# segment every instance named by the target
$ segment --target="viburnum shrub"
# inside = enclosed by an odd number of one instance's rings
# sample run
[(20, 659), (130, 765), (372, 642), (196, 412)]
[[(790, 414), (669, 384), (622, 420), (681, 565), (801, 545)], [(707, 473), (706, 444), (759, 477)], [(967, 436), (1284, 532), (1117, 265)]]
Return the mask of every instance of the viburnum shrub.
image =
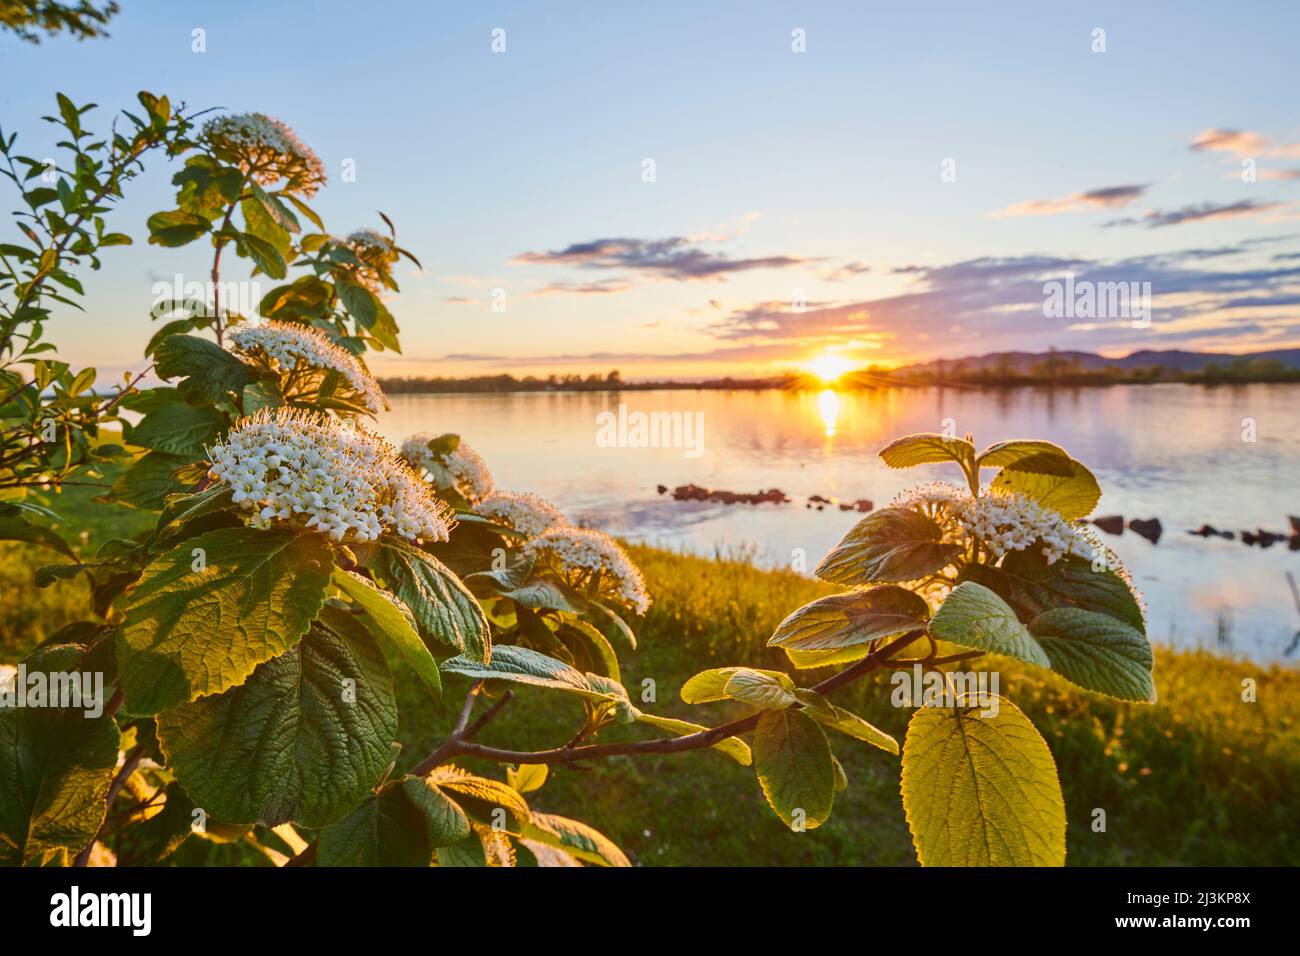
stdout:
[[(747, 713), (715, 727), (642, 711), (621, 683), (619, 654), (636, 650), (632, 621), (651, 604), (641, 572), (612, 537), (570, 524), (556, 507), (530, 493), (496, 490), (487, 463), (456, 435), (417, 434), (395, 449), (366, 424), (386, 403), (362, 358), (368, 349), (398, 349), (398, 325), (382, 299), (402, 250), (391, 228), (332, 237), (306, 202), (325, 184), (322, 163), (286, 124), (258, 113), (210, 118), (204, 124), (143, 93), (144, 117), (124, 116), (131, 131), (99, 140), (82, 127), (87, 108), (59, 97), (66, 161), (37, 186), (48, 166), (0, 146), (23, 202), (17, 243), (0, 245), (0, 421), (0, 537), (49, 547), (73, 560), (37, 570), (37, 585), (86, 575), (93, 599), (84, 619), (54, 634), (22, 663), (25, 675), (104, 674), (103, 706), (52, 699), (0, 711), (0, 861), (10, 864), (163, 863), (188, 841), (247, 844), (281, 865), (627, 865), (625, 854), (590, 825), (530, 807), (552, 764), (710, 748), (750, 766), (776, 816), (797, 831), (820, 826), (847, 782), (825, 731), (898, 757), (896, 740), (831, 700), (833, 691), (871, 672), (922, 669), (938, 693), (916, 706), (900, 755), (903, 803), (922, 864), (1062, 864), (1066, 821), (1054, 761), (1043, 739), (1011, 701), (975, 696), (956, 670), (989, 652), (1048, 668), (1088, 690), (1138, 702), (1155, 697), (1142, 610), (1117, 560), (1079, 524), (1101, 494), (1089, 470), (1048, 441), (1003, 441), (977, 454), (969, 439), (911, 435), (881, 451), (889, 466), (952, 462), (967, 486), (927, 485), (862, 519), (816, 570), (846, 590), (793, 611), (770, 639), (798, 670), (834, 668), (834, 674), (806, 687), (785, 672), (739, 666), (703, 671), (680, 688), (684, 702), (737, 701)], [(41, 339), (51, 302), (74, 304), (81, 287), (68, 269), (129, 238), (105, 231), (104, 215), (151, 149), (178, 159), (176, 207), (149, 217), (149, 242), (169, 249), (206, 239), (212, 250), (210, 295), (163, 303), (145, 354), (164, 386), (140, 389), (138, 376), (108, 397), (91, 391), (93, 369), (73, 374)], [(109, 461), (119, 469), (100, 501), (155, 512), (154, 527), (81, 559), (49, 525), (60, 485), (102, 479)], [(569, 740), (538, 752), (484, 745), (477, 735), (513, 698), (512, 685), (573, 697), (583, 713)], [(450, 726), (429, 729), (427, 754), (401, 755), (391, 660), (409, 669), (436, 698), (447, 674), (469, 680), (469, 691)], [(249, 317), (220, 300), (226, 250), (272, 284)], [(609, 726), (645, 724), (645, 739), (600, 741)], [(495, 777), (470, 772), (457, 762), (469, 756), (503, 766)]]

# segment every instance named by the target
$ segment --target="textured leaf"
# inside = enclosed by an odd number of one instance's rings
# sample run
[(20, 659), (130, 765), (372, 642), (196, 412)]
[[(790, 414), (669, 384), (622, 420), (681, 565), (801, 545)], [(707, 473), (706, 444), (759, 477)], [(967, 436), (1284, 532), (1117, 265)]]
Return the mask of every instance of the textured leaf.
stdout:
[(1020, 470), (1016, 464), (1005, 468), (993, 479), (991, 486), (994, 491), (1019, 493), (1036, 500), (1040, 505), (1055, 511), (1067, 520), (1075, 520), (1086, 516), (1094, 509), (1101, 495), (1101, 489), (1092, 473), (1078, 461), (1071, 461), (1072, 474), (1068, 477), (1034, 471)]
[(688, 679), (682, 687), (680, 692), (682, 700), (689, 704), (697, 704), (726, 699), (730, 697), (726, 690), (727, 683), (734, 674), (742, 670), (748, 670), (774, 680), (787, 690), (793, 690), (794, 686), (793, 681), (786, 675), (777, 671), (736, 667), (728, 667), (705, 670)]
[(362, 804), (340, 820), (321, 830), (317, 851), (317, 864), (321, 866), (431, 866), (437, 848), (449, 846), (467, 838), (470, 833), (469, 821), (462, 809), (439, 789), (418, 777), (408, 776), (401, 780), (389, 783), (379, 793), (368, 796)]
[(821, 562), (814, 572), (822, 579), (845, 585), (861, 585), (876, 582), (912, 581), (943, 568), (962, 553), (959, 544), (941, 542), (942, 530), (938, 524), (925, 516), (905, 508), (884, 508), (863, 518)]
[(499, 815), (495, 811), (503, 809), (509, 812), (519, 824), (525, 821), (532, 815), (526, 801), (522, 795), (505, 783), (466, 772), (450, 765), (442, 765), (431, 772), (426, 778), (429, 784), (445, 791), (466, 810), (470, 817), (487, 826), (497, 826)]
[[(117, 640), (120, 674), (128, 710), (135, 715), (153, 714), (205, 695), (219, 693), (246, 680), (256, 666), (290, 649), (302, 636), (323, 605), (332, 568), (330, 548), (322, 535), (233, 527), (190, 538), (149, 565), (126, 603), (124, 623)], [(207, 564), (203, 571), (193, 570), (193, 549), (202, 549)]]
[(212, 408), (199, 408), (180, 401), (169, 401), (161, 404), (146, 414), (139, 424), (131, 428), (125, 438), (132, 444), (192, 460), (204, 456), (207, 445), (213, 442), (225, 426), (226, 418), (220, 411)]
[(527, 648), (511, 645), (502, 645), (494, 648), (491, 662), (487, 664), (461, 656), (444, 661), (441, 666), (442, 671), (477, 679), (502, 680), (565, 691), (595, 700), (611, 700), (611, 695), (596, 690), (585, 675), (561, 661)]
[(435, 696), (441, 696), (441, 682), (438, 664), (416, 630), (405, 608), (397, 605), (367, 580), (349, 572), (337, 569), (333, 573), (333, 583), (365, 611), (365, 621), (375, 635), (391, 641), (401, 652), (412, 668)]
[(1017, 617), (1013, 609), (992, 590), (972, 581), (966, 581), (952, 590), (935, 613), (929, 625), (929, 631), (934, 637), (967, 647), (983, 649), (1044, 667), (1050, 667), (1050, 660)]
[[(683, 720), (639, 712), (636, 720), (680, 736), (686, 736), (709, 728), (702, 725)], [(729, 737), (712, 744), (711, 748), (722, 752), (743, 766), (749, 766), (752, 758), (750, 747), (737, 737)]]
[(407, 544), (385, 541), (379, 548), (371, 565), (372, 572), (411, 610), (422, 637), (475, 661), (487, 663), (491, 656), (490, 631), (486, 617), (478, 602), (456, 575), (429, 554)]
[[(0, 866), (37, 865), (68, 865), (98, 831), (105, 815), (105, 801), (115, 770), (119, 749), (119, 733), (114, 719), (106, 713), (94, 718), (85, 716), (88, 706), (66, 709), (47, 707), (0, 708)], [(81, 647), (55, 644), (38, 650), (25, 661), (27, 674), (75, 673), (83, 670)]]
[[(835, 778), (830, 748), (825, 735), (816, 721), (798, 710), (765, 711), (761, 716), (753, 736), (753, 759), (758, 779), (768, 803), (787, 826), (815, 829), (829, 817), (833, 801)], [(802, 811), (803, 820), (797, 818), (796, 811)]]
[(933, 433), (921, 433), (902, 437), (892, 442), (880, 451), (880, 458), (892, 468), (904, 468), (924, 464), (950, 461), (959, 463), (973, 461), (976, 449), (967, 441)]
[(393, 742), (397, 733), (397, 709), (390, 676), (381, 651), (369, 633), (345, 612), (328, 607), (304, 639), (284, 654), (260, 665), (244, 685), (179, 707), (157, 718), (158, 735), (169, 764), (195, 803), (223, 822), (274, 825), (288, 821), (319, 828), (343, 817), (368, 795), (393, 760)]
[(162, 508), (168, 496), (184, 490), (184, 485), (172, 474), (185, 463), (184, 459), (159, 452), (149, 452), (139, 458), (115, 480), (109, 494), (112, 499), (144, 510), (158, 510)]
[(582, 865), (576, 858), (560, 849), (535, 840), (524, 838), (518, 838), (517, 843), (529, 851), (535, 859), (539, 868), (574, 867), (580, 868)]
[(767, 673), (744, 667), (740, 667), (735, 669), (724, 686), (723, 693), (726, 697), (741, 701), (764, 709), (779, 709), (791, 706), (796, 702), (796, 698), (787, 686), (789, 679), (783, 681)]
[(1087, 559), (1071, 555), (1064, 556), (1049, 565), (1041, 553), (1031, 550), (1009, 553), (995, 571), (1005, 576), (1008, 593), (1004, 595), (1026, 623), (1041, 612), (1058, 607), (1074, 607), (1110, 615), (1145, 633), (1145, 622), (1140, 605), (1127, 583), (1113, 570), (1095, 570)]
[(781, 622), (767, 644), (802, 650), (832, 650), (896, 636), (924, 626), (929, 614), (928, 606), (923, 598), (901, 587), (887, 585), (863, 591), (853, 591), (821, 598), (795, 611)]
[(164, 380), (185, 377), (178, 387), (179, 394), (192, 404), (207, 404), (226, 399), (229, 393), (242, 394), (243, 387), (253, 379), (250, 369), (227, 351), (209, 340), (190, 335), (174, 335), (165, 339), (156, 349), (156, 373)]
[(898, 743), (892, 736), (876, 727), (854, 713), (832, 704), (832, 715), (826, 715), (808, 708), (807, 713), (822, 724), (896, 755), (900, 752)]
[(1012, 440), (994, 443), (978, 455), (977, 462), (980, 468), (1015, 466), (1018, 470), (1037, 472), (1067, 477), (1073, 474), (1072, 462), (1068, 454), (1060, 447), (1050, 442), (1038, 440)]
[(978, 712), (946, 708), (921, 708), (911, 717), (902, 756), (902, 793), (905, 812), (920, 862), (926, 866), (1062, 866), (1065, 861), (1065, 810), (1055, 764), (1045, 741), (1025, 716), (1010, 701), (1000, 698), (997, 716), (978, 716)]
[(1029, 625), (1030, 632), (1047, 654), (1054, 671), (1083, 688), (1125, 700), (1155, 702), (1156, 694), (1152, 673), (1153, 665), (1152, 648), (1142, 633), (1111, 616), (1076, 608), (1059, 608), (1039, 614)]
[(534, 841), (560, 849), (581, 860), (603, 866), (630, 867), (630, 863), (625, 855), (610, 839), (584, 823), (556, 815), (541, 813), (533, 813), (530, 820), (521, 827), (521, 836)]

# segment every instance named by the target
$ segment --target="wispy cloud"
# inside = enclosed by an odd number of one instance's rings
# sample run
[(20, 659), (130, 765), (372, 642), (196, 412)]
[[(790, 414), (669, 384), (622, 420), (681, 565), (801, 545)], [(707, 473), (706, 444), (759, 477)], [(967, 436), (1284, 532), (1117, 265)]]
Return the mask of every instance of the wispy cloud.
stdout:
[(1088, 209), (1121, 208), (1137, 200), (1149, 189), (1149, 184), (1132, 184), (1100, 188), (1053, 199), (1030, 200), (1013, 204), (1004, 209), (991, 214), (993, 218), (1051, 215)]
[(1240, 158), (1265, 156), (1276, 158), (1300, 158), (1300, 143), (1278, 143), (1258, 133), (1246, 130), (1218, 128), (1210, 128), (1199, 132), (1188, 148), (1193, 151), (1214, 152), (1224, 152)]
[(1235, 218), (1254, 217), (1288, 206), (1283, 202), (1248, 199), (1225, 204), (1218, 204), (1208, 202), (1169, 211), (1151, 211), (1140, 217), (1114, 220), (1104, 223), (1104, 227), (1141, 225), (1151, 229), (1197, 222)]
[(822, 280), (832, 282), (845, 281), (867, 273), (871, 271), (871, 266), (865, 262), (851, 261), (840, 266), (822, 270), (818, 274)]
[(583, 296), (615, 294), (631, 290), (638, 287), (636, 283), (614, 279), (589, 282), (569, 282), (561, 281), (551, 282), (526, 294), (530, 297), (557, 295), (570, 295)]
[(1262, 155), (1268, 147), (1269, 142), (1265, 137), (1247, 130), (1216, 128), (1208, 128), (1198, 133), (1189, 146), (1191, 151), (1225, 152), (1240, 157)]
[(733, 259), (722, 253), (713, 253), (701, 248), (697, 239), (680, 236), (654, 240), (627, 238), (607, 238), (572, 244), (560, 250), (521, 253), (512, 260), (515, 264), (539, 264), (564, 265), (585, 269), (621, 269), (641, 274), (686, 281), (707, 280), (722, 280), (731, 273), (760, 269), (786, 268), (812, 261), (799, 256), (781, 255)]

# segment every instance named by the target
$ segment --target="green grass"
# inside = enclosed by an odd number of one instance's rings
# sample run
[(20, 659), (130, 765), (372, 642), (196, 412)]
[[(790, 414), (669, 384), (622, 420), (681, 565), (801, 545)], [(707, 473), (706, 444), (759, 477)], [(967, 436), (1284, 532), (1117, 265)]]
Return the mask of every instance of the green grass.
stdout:
[[(1293, 865), (1300, 861), (1300, 694), (1300, 672), (1279, 666), (1264, 668), (1211, 655), (1157, 650), (1156, 675), (1160, 704), (1130, 705), (1081, 692), (1048, 673), (1000, 660), (1001, 692), (1022, 708), (1045, 736), (1058, 762), (1067, 807), (1069, 863), (1077, 865), (1250, 864)], [(752, 771), (711, 750), (660, 757), (620, 757), (575, 767), (555, 767), (543, 789), (528, 796), (533, 808), (585, 820), (614, 839), (636, 863), (647, 865), (913, 865), (915, 860), (900, 803), (897, 758), (837, 734), (833, 745), (851, 781), (824, 827), (798, 835), (785, 829), (765, 805)], [(637, 700), (646, 680), (653, 680), (657, 702), (640, 704), (647, 710), (707, 723), (739, 713), (727, 706), (689, 707), (677, 692), (686, 678), (706, 667), (733, 664), (786, 667), (783, 657), (763, 647), (767, 637), (789, 611), (830, 589), (796, 574), (758, 571), (743, 562), (686, 557), (646, 548), (633, 548), (656, 602), (637, 628), (641, 648), (622, 652), (624, 682)], [(27, 547), (0, 545), (0, 659), (11, 661), (63, 624), (79, 618), (86, 587), (77, 580), (39, 591), (30, 584), (32, 568), (59, 558)], [(581, 717), (578, 704), (566, 696), (524, 688), (478, 739), (519, 750), (558, 746), (571, 737)], [(469, 682), (449, 677), (443, 701), (433, 701), (418, 679), (393, 658), (402, 712), (400, 735), (406, 767), (434, 748), (454, 718)], [(880, 675), (841, 691), (835, 699), (902, 739), (908, 713), (890, 706), (887, 680)], [(109, 536), (131, 532), (148, 516), (118, 511), (114, 529), (91, 524), (91, 548)], [(68, 494), (58, 507), (74, 533), (98, 506)], [(1249, 676), (1258, 684), (1258, 703), (1241, 701), (1241, 681)], [(616, 728), (610, 738), (654, 735), (647, 727)], [(1093, 808), (1106, 810), (1106, 833), (1092, 832)], [(500, 766), (471, 762), (473, 769), (500, 777)], [(822, 675), (803, 673), (799, 682), (812, 683)]]

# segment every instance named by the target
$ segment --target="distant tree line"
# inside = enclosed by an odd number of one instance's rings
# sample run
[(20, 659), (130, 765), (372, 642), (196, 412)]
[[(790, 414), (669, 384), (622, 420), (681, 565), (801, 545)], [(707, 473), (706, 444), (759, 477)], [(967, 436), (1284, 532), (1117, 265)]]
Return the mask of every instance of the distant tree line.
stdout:
[(604, 374), (551, 374), (544, 377), (529, 375), (518, 377), (508, 374), (461, 377), (380, 377), (379, 382), (384, 391), (391, 394), (430, 393), (472, 393), (558, 391), (592, 391), (678, 389), (742, 389), (749, 390), (780, 387), (788, 381), (788, 377), (761, 379), (741, 379), (725, 378), (694, 382), (685, 382), (672, 380), (625, 382), (617, 369)]
[[(881, 387), (953, 385), (997, 387), (1036, 386), (1079, 386), (1175, 382), (1205, 384), (1300, 382), (1300, 370), (1276, 359), (1240, 359), (1223, 363), (1210, 363), (1198, 372), (1161, 366), (1085, 368), (1077, 358), (1052, 354), (1021, 369), (1010, 355), (1000, 356), (991, 364), (977, 366), (963, 359), (922, 368), (891, 370), (873, 366), (847, 374), (834, 386), (842, 391)], [(551, 374), (546, 376), (501, 374), (464, 377), (395, 377), (378, 379), (385, 392), (393, 394), (428, 393), (488, 393), (554, 391), (640, 391), (664, 389), (756, 390), (776, 388), (825, 388), (825, 384), (807, 375), (788, 375), (753, 379), (723, 378), (700, 381), (660, 380), (625, 382), (617, 369), (604, 374)]]

